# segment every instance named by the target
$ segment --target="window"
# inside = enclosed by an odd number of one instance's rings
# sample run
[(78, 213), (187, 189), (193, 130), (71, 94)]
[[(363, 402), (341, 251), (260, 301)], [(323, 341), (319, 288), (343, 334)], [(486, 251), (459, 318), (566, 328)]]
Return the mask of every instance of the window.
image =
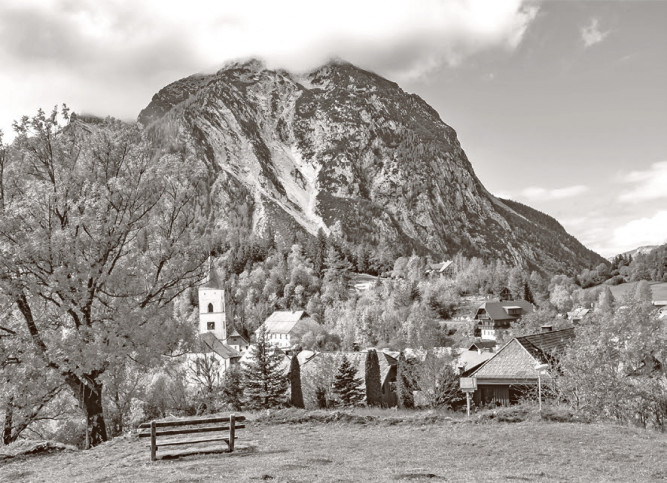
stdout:
[(213, 310), (213, 305), (214, 304), (210, 303), (208, 305), (208, 312), (211, 313), (215, 310)]
[(207, 322), (207, 330), (215, 330), (215, 322)]

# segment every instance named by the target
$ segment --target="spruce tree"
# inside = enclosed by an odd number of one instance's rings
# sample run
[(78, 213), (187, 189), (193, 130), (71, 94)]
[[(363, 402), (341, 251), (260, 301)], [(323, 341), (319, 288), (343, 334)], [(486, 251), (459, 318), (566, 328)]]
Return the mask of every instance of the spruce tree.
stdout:
[(404, 353), (400, 351), (397, 368), (397, 378), (396, 387), (398, 404), (399, 408), (414, 408), (413, 386), (414, 388), (412, 369), (412, 364), (406, 360)]
[(251, 357), (248, 361), (242, 363), (244, 396), (247, 407), (253, 409), (266, 409), (280, 405), (285, 402), (285, 394), (288, 387), (286, 378), (281, 367), (283, 357), (281, 353), (268, 344), (265, 330), (262, 326), (258, 334), (256, 344), (249, 349)]
[(353, 406), (359, 403), (363, 398), (363, 391), (360, 389), (361, 381), (357, 376), (357, 370), (350, 362), (345, 355), (334, 379), (333, 388), (334, 393), (338, 395), (343, 406)]
[(527, 281), (525, 281), (524, 284), (524, 290), (523, 299), (529, 303), (531, 304), (535, 304), (534, 298), (530, 287)]
[(297, 355), (294, 355), (291, 360), (289, 376), (291, 392), (290, 401), (290, 406), (298, 408), (305, 408), (304, 404), (301, 384), (300, 365)]
[(242, 401), (243, 399), (242, 371), (239, 365), (235, 364), (228, 368), (225, 372), (223, 378), (221, 390), (221, 395), (222, 401), (236, 411), (240, 411), (243, 407)]
[(382, 393), (380, 369), (378, 356), (376, 350), (369, 350), (367, 354), (365, 365), (365, 375), (366, 399), (368, 406), (382, 406)]

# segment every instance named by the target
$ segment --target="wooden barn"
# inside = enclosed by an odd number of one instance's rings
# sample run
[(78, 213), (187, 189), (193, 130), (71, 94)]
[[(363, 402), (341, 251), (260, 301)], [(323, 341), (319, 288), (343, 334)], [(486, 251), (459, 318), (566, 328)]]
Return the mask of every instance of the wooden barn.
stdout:
[(483, 405), (487, 404), (506, 405), (515, 404), (528, 391), (532, 391), (538, 384), (538, 373), (535, 369), (536, 365), (545, 364), (553, 364), (564, 351), (567, 346), (575, 337), (574, 327), (556, 331), (547, 330), (537, 334), (514, 338), (507, 343), (491, 358), (478, 368), (463, 376), (468, 377), (473, 377), (477, 379), (477, 389), (473, 396), (475, 403)]

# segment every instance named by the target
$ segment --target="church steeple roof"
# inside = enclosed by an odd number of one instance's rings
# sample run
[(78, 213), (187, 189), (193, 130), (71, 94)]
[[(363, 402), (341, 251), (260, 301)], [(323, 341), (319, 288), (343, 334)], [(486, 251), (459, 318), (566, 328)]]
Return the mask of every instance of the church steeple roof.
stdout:
[(211, 262), (209, 262), (208, 279), (200, 286), (203, 288), (211, 288), (220, 290), (224, 288), (220, 280), (216, 270)]

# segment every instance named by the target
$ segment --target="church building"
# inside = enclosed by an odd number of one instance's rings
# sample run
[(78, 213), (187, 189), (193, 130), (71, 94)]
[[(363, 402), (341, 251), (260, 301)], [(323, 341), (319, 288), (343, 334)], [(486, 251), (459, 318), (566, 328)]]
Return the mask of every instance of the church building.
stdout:
[(239, 362), (241, 355), (239, 351), (227, 344), (227, 335), (224, 290), (213, 276), (203, 285), (198, 288), (199, 315), (199, 329), (198, 334), (199, 354), (213, 355), (219, 361), (221, 370), (224, 371), (232, 365)]

